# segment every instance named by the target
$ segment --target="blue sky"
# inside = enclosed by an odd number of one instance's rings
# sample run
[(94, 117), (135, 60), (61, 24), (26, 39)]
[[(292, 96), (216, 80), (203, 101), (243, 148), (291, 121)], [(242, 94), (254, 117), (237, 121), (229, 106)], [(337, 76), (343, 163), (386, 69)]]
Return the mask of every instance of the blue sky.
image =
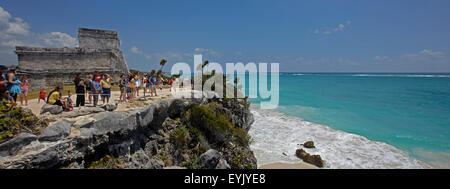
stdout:
[(17, 58), (13, 52), (15, 45), (49, 46), (56, 47), (68, 46), (73, 47), (77, 45), (77, 28), (82, 27), (118, 30), (122, 43), (121, 48), (124, 52), (130, 68), (147, 71), (158, 67), (159, 59), (164, 58), (168, 59), (167, 71), (173, 63), (180, 62), (193, 63), (193, 54), (203, 54), (204, 58), (212, 62), (224, 63), (231, 62), (276, 62), (280, 63), (280, 71), (287, 72), (450, 72), (450, 0), (401, 0), (315, 1), (192, 1), (86, 1), (82, 0), (70, 1), (47, 1), (1, 0), (0, 5), (0, 64), (10, 65), (17, 64)]

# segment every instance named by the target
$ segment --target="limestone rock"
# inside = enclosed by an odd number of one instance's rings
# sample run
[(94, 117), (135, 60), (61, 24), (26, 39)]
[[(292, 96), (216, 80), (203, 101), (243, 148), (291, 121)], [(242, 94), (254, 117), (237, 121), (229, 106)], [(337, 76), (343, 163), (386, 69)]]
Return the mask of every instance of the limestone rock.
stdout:
[(109, 104), (105, 104), (98, 107), (101, 108), (105, 110), (106, 111), (113, 111), (117, 108), (117, 104), (116, 103), (113, 103)]
[(149, 105), (151, 106), (147, 106), (140, 110), (138, 114), (139, 121), (142, 126), (148, 126), (153, 120), (153, 115), (155, 107), (154, 105)]
[(41, 135), (39, 137), (39, 141), (55, 141), (62, 138), (69, 136), (71, 129), (71, 125), (74, 123), (67, 121), (63, 120), (55, 123), (54, 123), (43, 130)]
[(205, 169), (214, 169), (217, 165), (219, 162), (221, 156), (219, 152), (217, 150), (211, 149), (201, 155), (200, 158), (199, 162), (200, 168)]
[(31, 143), (32, 142), (37, 140), (37, 136), (27, 133), (23, 133), (18, 136), (8, 141), (1, 144), (0, 145), (0, 156), (4, 156), (15, 155), (22, 147), (27, 145)]
[(63, 112), (63, 117), (69, 117), (69, 118), (82, 116), (97, 113), (102, 112), (106, 111), (105, 110), (99, 107), (84, 107), (86, 108), (78, 109), (74, 109), (73, 111), (67, 112)]
[(183, 99), (177, 99), (173, 100), (169, 107), (168, 111), (169, 117), (175, 119), (173, 118), (179, 117), (181, 112), (185, 109), (186, 105)]
[(86, 124), (85, 126), (81, 126), (80, 130), (82, 136), (86, 136), (88, 137), (94, 135), (103, 135), (108, 133), (117, 132), (127, 132), (132, 129), (138, 126), (136, 120), (136, 116), (127, 115), (122, 112), (100, 112), (91, 117), (96, 121)]
[(313, 141), (308, 141), (306, 142), (302, 145), (306, 148), (315, 148), (314, 143)]
[(129, 168), (136, 169), (152, 169), (153, 167), (152, 163), (151, 163), (150, 159), (145, 153), (143, 150), (140, 150), (134, 153), (134, 154), (130, 156), (130, 162), (132, 163), (131, 167), (127, 167)]
[(162, 160), (153, 158), (153, 159), (150, 160), (151, 164), (152, 164), (152, 168), (155, 169), (162, 169), (164, 165), (164, 162)]
[(216, 165), (215, 169), (231, 169), (231, 168), (227, 161), (223, 159), (220, 159), (218, 164)]
[(297, 149), (296, 152), (296, 156), (304, 161), (304, 162), (312, 164), (318, 167), (324, 167), (325, 165), (325, 163), (320, 156), (321, 155), (311, 155), (302, 149)]
[(59, 114), (63, 112), (63, 108), (62, 107), (57, 105), (46, 104), (44, 105), (43, 105), (41, 109), (40, 114), (45, 114), (43, 113), (50, 112), (52, 114)]

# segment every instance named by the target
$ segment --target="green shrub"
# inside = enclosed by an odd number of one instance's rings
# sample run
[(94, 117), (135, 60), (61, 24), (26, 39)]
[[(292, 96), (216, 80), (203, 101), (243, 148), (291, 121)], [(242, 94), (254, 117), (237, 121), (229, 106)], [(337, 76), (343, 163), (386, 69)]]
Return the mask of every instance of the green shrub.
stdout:
[(45, 128), (48, 124), (48, 122), (44, 120), (39, 120), (33, 113), (25, 111), (20, 107), (2, 100), (0, 103), (0, 143), (1, 143), (10, 139), (23, 132), (26, 132), (34, 134), (40, 134), (41, 128)]
[(247, 146), (250, 140), (250, 138), (245, 130), (235, 127), (231, 122), (231, 118), (226, 115), (226, 114), (219, 111), (218, 104), (214, 103), (211, 103), (207, 105), (195, 105), (185, 111), (183, 116), (184, 122), (188, 127), (196, 128), (202, 132), (209, 141), (213, 141), (220, 145), (225, 144), (229, 142), (237, 142), (242, 145)]
[(120, 159), (118, 158), (112, 158), (111, 156), (107, 155), (106, 156), (97, 161), (95, 161), (91, 162), (89, 167), (87, 168), (90, 169), (119, 169), (124, 166), (125, 163)]
[(190, 134), (188, 129), (184, 126), (179, 126), (181, 127), (176, 128), (172, 133), (170, 137), (170, 140), (174, 142), (176, 145), (180, 146), (188, 144), (190, 141)]

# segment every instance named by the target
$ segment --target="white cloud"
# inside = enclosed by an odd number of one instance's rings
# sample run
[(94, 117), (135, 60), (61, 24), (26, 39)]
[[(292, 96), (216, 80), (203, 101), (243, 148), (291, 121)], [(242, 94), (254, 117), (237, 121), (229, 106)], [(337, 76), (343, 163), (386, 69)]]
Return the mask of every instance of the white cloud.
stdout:
[(445, 54), (446, 53), (444, 53), (440, 51), (436, 51), (425, 49), (415, 54), (407, 54), (402, 56), (401, 58), (405, 59), (408, 61), (414, 62), (429, 63), (448, 63), (449, 61)]
[(131, 51), (132, 53), (142, 55), (143, 55), (148, 61), (151, 57), (152, 56), (144, 53), (139, 49), (135, 46), (134, 45), (131, 49)]
[(135, 46), (134, 45), (131, 49), (132, 52), (136, 54), (140, 54), (143, 52), (141, 51)]
[(352, 65), (358, 65), (359, 63), (359, 62), (344, 58), (338, 58), (337, 62), (341, 64)]
[(77, 39), (65, 33), (57, 32), (50, 32), (52, 33), (48, 33), (41, 35), (40, 39), (46, 44), (49, 46), (64, 47), (74, 47), (78, 44)]
[(29, 33), (29, 28), (30, 28), (28, 23), (24, 22), (23, 19), (19, 18), (14, 18), (14, 21), (8, 23), (8, 27), (6, 31), (6, 33), (14, 35), (18, 35), (27, 36)]
[(211, 49), (197, 48), (195, 48), (194, 51), (198, 53), (202, 53), (207, 54), (214, 56), (218, 56), (219, 54), (219, 53)]
[(390, 62), (392, 61), (390, 57), (388, 56), (376, 56), (373, 58), (376, 62), (381, 63)]
[(11, 18), (11, 17), (10, 13), (5, 10), (1, 7), (0, 8), (0, 30), (4, 30), (4, 29), (9, 27), (9, 21)]
[(349, 20), (344, 23), (346, 24), (340, 24), (336, 27), (330, 28), (316, 29), (314, 30), (314, 34), (320, 34), (329, 35), (333, 33), (342, 31), (346, 28), (345, 27), (351, 24), (351, 21)]
[(13, 17), (9, 12), (0, 7), (0, 56), (2, 56), (2, 64), (12, 65), (13, 64), (17, 64), (17, 56), (14, 54), (15, 46), (25, 46), (48, 47), (77, 47), (77, 39), (65, 33), (59, 32), (39, 33), (35, 33), (30, 30), (30, 25), (22, 19), (17, 17)]
[(434, 57), (439, 58), (445, 57), (445, 54), (443, 52), (437, 51), (439, 52), (434, 52), (431, 50), (423, 49), (425, 50), (422, 50), (419, 54), (421, 55)]
[(12, 47), (14, 48), (16, 46), (23, 46), (24, 44), (20, 41), (13, 39), (12, 40), (6, 41), (1, 41), (0, 45), (3, 46), (8, 47)]

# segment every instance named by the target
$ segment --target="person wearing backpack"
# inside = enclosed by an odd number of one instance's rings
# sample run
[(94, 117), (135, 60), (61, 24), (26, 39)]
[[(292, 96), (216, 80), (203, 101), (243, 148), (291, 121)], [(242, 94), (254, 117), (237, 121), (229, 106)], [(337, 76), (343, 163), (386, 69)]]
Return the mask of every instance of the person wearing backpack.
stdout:
[(155, 75), (151, 75), (151, 79), (150, 77), (151, 83), (151, 92), (152, 96), (154, 93), (154, 96), (157, 96), (156, 86), (157, 82), (156, 77)]

